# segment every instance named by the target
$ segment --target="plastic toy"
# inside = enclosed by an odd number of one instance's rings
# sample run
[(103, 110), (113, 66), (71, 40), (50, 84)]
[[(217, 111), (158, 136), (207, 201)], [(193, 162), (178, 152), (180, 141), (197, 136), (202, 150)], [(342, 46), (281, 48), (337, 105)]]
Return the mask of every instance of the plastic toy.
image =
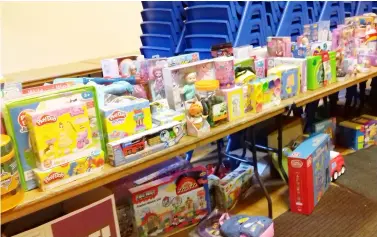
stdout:
[(26, 122), (29, 132), (30, 140), (32, 147), (37, 159), (36, 161), (37, 167), (43, 170), (51, 168), (68, 162), (77, 158), (78, 152), (82, 157), (90, 151), (84, 149), (92, 146), (92, 136), (87, 108), (85, 103), (80, 102), (64, 105), (58, 109), (46, 110), (38, 112), (26, 112), (25, 116)]
[(300, 144), (291, 154), (288, 158), (289, 191), (290, 201), (290, 208), (292, 212), (294, 212), (309, 215), (320, 200), (325, 192), (328, 188), (330, 181), (330, 176), (329, 167), (330, 161), (329, 138), (328, 134), (319, 134), (309, 138)]
[(331, 145), (330, 149), (333, 149), (336, 143), (335, 144), (336, 138), (336, 119), (335, 117), (331, 117), (333, 118), (322, 120), (324, 121), (317, 122), (312, 125), (313, 127), (313, 133), (316, 134), (320, 133), (324, 133), (328, 134), (332, 145)]
[(344, 54), (343, 52), (339, 47), (336, 51), (336, 77), (343, 77), (347, 74), (346, 73), (344, 69)]
[(79, 159), (77, 159), (64, 164), (59, 166), (54, 167), (51, 169), (47, 170), (33, 169), (39, 184), (39, 188), (43, 191), (47, 190), (66, 184), (83, 177), (87, 176), (87, 175), (101, 171), (105, 163), (103, 151), (97, 150), (91, 153), (90, 155), (82, 157), (75, 157)]
[(162, 71), (162, 67), (158, 66), (156, 66), (152, 69), (151, 78), (152, 78), (150, 82), (150, 90), (152, 95), (152, 99), (153, 101), (165, 98), (165, 91), (163, 81)]
[(4, 212), (13, 208), (19, 204), (22, 201), (24, 194), (20, 184), (19, 177), (19, 173), (17, 167), (17, 162), (15, 158), (15, 153), (11, 139), (8, 135), (1, 134), (1, 140), (0, 138), (1, 146), (1, 153), (0, 151), (1, 159), (1, 212)]
[(364, 114), (359, 117), (352, 119), (351, 122), (363, 125), (364, 127), (363, 132), (364, 130), (365, 135), (364, 136), (364, 147), (368, 147), (368, 146), (377, 144), (377, 117)]
[(246, 106), (245, 111), (248, 112), (258, 113), (262, 111), (263, 105), (263, 85), (260, 80), (255, 80), (257, 81), (253, 81), (249, 82), (248, 87), (246, 100), (245, 105)]
[[(216, 126), (223, 122), (227, 118), (228, 114), (227, 103), (224, 96), (219, 89), (219, 80), (202, 80), (195, 83), (195, 87), (196, 93), (201, 104), (203, 108), (203, 115), (206, 116), (208, 115), (207, 120), (211, 127)], [(194, 105), (196, 104), (191, 104), (189, 110), (189, 115), (192, 117), (196, 117), (197, 115), (195, 111), (193, 109), (198, 107)]]
[(286, 64), (289, 64), (298, 66), (298, 75), (300, 82), (300, 92), (306, 92), (307, 90), (307, 79), (306, 81), (307, 75), (307, 63), (306, 59), (296, 58), (278, 57), (274, 57), (276, 58), (268, 58), (268, 64), (267, 62), (268, 68), (272, 68), (278, 66)]
[(106, 142), (114, 141), (133, 134), (147, 130), (152, 128), (152, 119), (148, 100), (135, 98), (136, 97), (115, 97), (115, 98), (113, 103), (108, 103), (105, 107), (101, 109), (103, 120), (105, 136)]
[(330, 173), (331, 181), (335, 181), (339, 178), (338, 177), (344, 174), (346, 169), (344, 159), (342, 155), (338, 152), (330, 151)]
[(259, 80), (262, 84), (263, 96), (263, 109), (267, 109), (280, 104), (281, 98), (281, 81), (279, 77), (275, 75), (273, 75)]
[(256, 79), (254, 64), (254, 60), (250, 58), (248, 59), (240, 60), (236, 61), (234, 65), (235, 69), (235, 82), (236, 86), (244, 86), (252, 80)]
[(187, 131), (188, 135), (195, 136), (199, 137), (210, 131), (210, 125), (207, 121), (209, 111), (204, 111), (203, 104), (195, 98), (191, 103), (189, 106), (187, 114)]
[(223, 218), (230, 216), (226, 213), (224, 213), (216, 209), (200, 223), (196, 229), (196, 233), (201, 237), (214, 237), (221, 236), (220, 231), (221, 224), (223, 224), (226, 219), (227, 218)]
[[(129, 56), (125, 57), (108, 59), (101, 60), (102, 71), (104, 79), (105, 78), (114, 78), (125, 77), (134, 76), (140, 78), (142, 73), (140, 69), (141, 69), (141, 62), (147, 60), (137, 60), (137, 56)], [(148, 68), (146, 71), (146, 77), (148, 74)]]
[(310, 55), (310, 47), (306, 45), (301, 45), (295, 42), (292, 42), (291, 45), (291, 49), (292, 57), (295, 58), (305, 58)]
[(323, 68), (322, 57), (320, 56), (311, 56), (307, 57), (307, 89), (310, 90), (315, 90), (319, 88), (323, 87), (325, 79), (324, 74)]
[(144, 237), (170, 233), (174, 231), (188, 226), (197, 223), (209, 213), (209, 200), (206, 170), (202, 166), (185, 171), (179, 172), (173, 175), (133, 188), (129, 190), (131, 197), (135, 221), (135, 225), (138, 231), (138, 236)]
[(285, 99), (288, 98), (298, 95), (300, 91), (300, 81), (298, 77), (299, 74), (298, 70), (298, 66), (292, 65), (280, 65), (280, 66), (269, 69), (268, 70), (268, 76), (273, 75), (275, 75), (280, 78), (281, 82), (281, 99)]
[(34, 154), (30, 145), (29, 136), (29, 132), (27, 127), (25, 118), (26, 112), (40, 111), (49, 108), (55, 108), (58, 106), (63, 106), (69, 103), (76, 102), (85, 102), (87, 108), (92, 139), (92, 145), (100, 149), (101, 147), (105, 148), (104, 142), (102, 138), (102, 123), (100, 123), (100, 114), (98, 108), (96, 92), (94, 87), (90, 86), (76, 86), (74, 87), (52, 91), (47, 91), (40, 94), (36, 94), (7, 101), (4, 104), (4, 111), (3, 115), (7, 129), (8, 135), (14, 139), (15, 149), (20, 175), (21, 184), (24, 190), (30, 190), (37, 187), (37, 182), (31, 170), (36, 167)]
[(220, 228), (220, 233), (225, 237), (245, 236), (266, 237), (274, 237), (274, 225), (272, 220), (266, 217), (259, 216), (237, 215), (231, 217), (223, 222)]
[(233, 208), (237, 202), (239, 198), (251, 185), (251, 178), (253, 174), (253, 167), (245, 163), (241, 163), (235, 170), (228, 174), (223, 178), (215, 182), (216, 190), (215, 196), (216, 202), (217, 207), (222, 210), (229, 210)]
[(220, 88), (223, 89), (228, 89), (234, 87), (235, 83), (235, 75), (234, 68), (233, 57), (219, 57), (214, 60), (215, 73), (216, 78), (220, 83)]
[(289, 37), (268, 37), (267, 40), (267, 46), (268, 56), (271, 57), (290, 57), (291, 55), (291, 38)]
[(154, 153), (174, 145), (178, 143), (180, 139), (184, 136), (184, 126), (179, 122), (175, 121), (145, 131), (134, 135), (130, 136), (111, 142), (107, 143), (107, 150), (109, 158), (109, 163), (113, 166), (119, 166), (124, 164), (129, 163), (138, 159)]
[(200, 60), (200, 56), (199, 53), (191, 53), (189, 54), (185, 54), (172, 57), (170, 57), (166, 59), (168, 68), (169, 67), (173, 67), (174, 66), (186, 64), (198, 61)]
[(228, 57), (233, 56), (233, 48), (231, 43), (223, 43), (225, 44), (221, 44), (213, 45), (211, 48), (211, 56), (214, 58), (225, 56)]
[(324, 41), (320, 42), (315, 42), (311, 43), (311, 55), (316, 55), (320, 53), (322, 51), (327, 51), (331, 50), (332, 46), (332, 42), (330, 41)]
[(222, 91), (225, 96), (225, 101), (227, 102), (227, 106), (228, 114), (227, 112), (228, 121), (233, 121), (244, 117), (245, 108), (244, 107), (245, 104), (244, 99), (244, 95), (243, 88), (241, 87), (235, 87), (231, 89), (226, 89), (222, 90)]

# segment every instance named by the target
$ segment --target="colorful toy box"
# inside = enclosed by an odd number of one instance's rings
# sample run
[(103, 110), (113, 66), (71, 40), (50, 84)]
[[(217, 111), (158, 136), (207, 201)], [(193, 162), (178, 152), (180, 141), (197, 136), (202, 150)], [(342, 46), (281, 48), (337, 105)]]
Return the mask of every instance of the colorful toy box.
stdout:
[(321, 87), (323, 87), (325, 78), (324, 77), (323, 67), (322, 58), (321, 56), (311, 56), (307, 57), (307, 89), (310, 90), (315, 90)]
[(350, 121), (344, 121), (340, 123), (339, 124), (337, 128), (337, 140), (338, 144), (344, 147), (351, 148), (355, 150), (359, 150), (364, 148), (364, 126), (361, 124), (354, 123)]
[(216, 180), (214, 184), (215, 186), (215, 194), (216, 206), (222, 210), (228, 210), (232, 209), (241, 195), (246, 192), (251, 185), (251, 179), (253, 175), (253, 167), (245, 163), (241, 163), (237, 169), (228, 174), (224, 178)]
[(290, 203), (290, 208), (292, 212), (294, 212), (309, 215), (320, 200), (330, 184), (330, 178), (329, 167), (330, 161), (329, 138), (328, 134), (319, 134), (309, 138), (300, 144), (291, 154), (288, 158), (289, 189)]
[(109, 159), (109, 163), (113, 166), (119, 166), (128, 163), (132, 162), (138, 159), (157, 152), (174, 145), (178, 143), (180, 139), (184, 136), (184, 127), (180, 122), (174, 121), (174, 122), (165, 124), (128, 137), (111, 142), (107, 144), (107, 150)]
[[(107, 59), (101, 60), (102, 71), (104, 79), (105, 78), (111, 78), (128, 77), (133, 76), (140, 75), (141, 63), (140, 65), (141, 60), (136, 60), (141, 56), (133, 55), (132, 56), (128, 56), (124, 57)], [(145, 73), (148, 74), (148, 69), (146, 69)]]
[(64, 105), (58, 109), (52, 109), (35, 112), (26, 112), (26, 122), (29, 132), (30, 141), (35, 155), (37, 167), (44, 170), (75, 160), (78, 157), (89, 155), (91, 150), (85, 148), (90, 148), (92, 144), (92, 136), (86, 103), (78, 102)]
[(103, 167), (105, 162), (104, 157), (104, 152), (100, 150), (95, 150), (91, 154), (75, 160), (52, 168), (48, 170), (33, 169), (38, 181), (39, 187), (42, 191), (51, 189), (84, 177), (90, 174), (95, 173), (101, 171)]
[(138, 236), (145, 237), (166, 234), (199, 222), (202, 219), (209, 213), (210, 209), (206, 169), (201, 167), (196, 167), (146, 184), (130, 189), (131, 199), (134, 212), (135, 224), (138, 231)]
[(214, 64), (212, 59), (210, 60), (203, 60), (191, 63), (176, 66), (163, 69), (163, 74), (166, 96), (170, 108), (180, 112), (185, 111), (186, 107), (186, 103), (190, 102), (194, 99), (195, 95), (195, 82), (201, 80), (214, 80), (215, 78)]
[(364, 126), (363, 130), (364, 134), (364, 147), (368, 147), (368, 146), (377, 144), (377, 117), (369, 115), (365, 115), (365, 114), (351, 120), (354, 123), (360, 124)]
[(102, 125), (98, 108), (96, 92), (94, 87), (90, 86), (74, 86), (74, 87), (58, 90), (44, 92), (40, 94), (35, 94), (7, 101), (4, 104), (4, 111), (3, 115), (5, 119), (6, 126), (8, 134), (15, 140), (15, 149), (18, 165), (20, 172), (20, 178), (22, 186), (24, 190), (30, 190), (37, 187), (37, 181), (34, 174), (33, 169), (36, 168), (36, 160), (29, 141), (29, 132), (26, 123), (26, 112), (42, 111), (48, 108), (53, 108), (74, 102), (82, 102), (86, 103), (87, 111), (89, 119), (92, 141), (92, 146), (98, 149), (105, 148), (102, 133)]
[(124, 97), (124, 99), (118, 103), (107, 104), (104, 108), (101, 109), (103, 120), (105, 136), (106, 142), (110, 142), (115, 141), (120, 139), (152, 128), (152, 120), (150, 108), (148, 100), (140, 98), (132, 97)]
[(315, 42), (311, 43), (311, 55), (315, 55), (320, 53), (322, 51), (327, 51), (331, 50), (332, 46), (332, 42), (330, 41), (324, 41), (320, 42)]
[(262, 111), (263, 107), (263, 85), (261, 81), (259, 80), (255, 80), (257, 81), (253, 81), (249, 82), (248, 87), (246, 100), (245, 105), (246, 106), (245, 111), (256, 113), (258, 113)]
[(174, 66), (186, 64), (198, 61), (200, 60), (200, 56), (199, 53), (191, 53), (189, 54), (185, 54), (172, 57), (167, 58), (167, 66), (170, 67), (174, 67)]
[(284, 99), (292, 97), (298, 95), (300, 91), (300, 81), (298, 76), (299, 74), (299, 70), (298, 66), (294, 65), (280, 65), (280, 66), (269, 69), (268, 70), (268, 76), (275, 75), (279, 77), (281, 81), (281, 99)]
[(254, 61), (255, 65), (255, 70), (257, 79), (258, 78), (264, 78), (266, 75), (267, 67), (266, 63), (266, 59), (265, 58), (261, 58), (257, 57)]
[(336, 52), (334, 51), (329, 51), (328, 53), (330, 62), (331, 74), (331, 81), (330, 79), (329, 84), (331, 84), (337, 82), (337, 78), (336, 73), (337, 73), (336, 62), (337, 64), (336, 57)]
[(332, 149), (335, 147), (336, 133), (336, 119), (337, 118), (333, 117), (332, 118), (317, 122), (312, 125), (313, 127), (313, 132), (315, 135), (320, 133), (324, 133), (329, 135), (330, 140), (331, 144), (332, 144), (330, 148)]
[(281, 100), (281, 94), (280, 96), (281, 90), (281, 81), (279, 77), (275, 75), (274, 75), (261, 79), (259, 79), (262, 84), (263, 96), (263, 109), (271, 108), (272, 107), (276, 105), (279, 105)]
[(290, 57), (291, 55), (291, 37), (268, 37), (267, 40), (267, 46), (268, 56), (271, 57)]
[(244, 117), (245, 110), (244, 105), (245, 105), (244, 98), (243, 88), (241, 87), (235, 87), (231, 89), (226, 89), (222, 90), (222, 92), (225, 96), (225, 100), (227, 103), (228, 112), (227, 115), (228, 117), (228, 121), (233, 121), (241, 118)]
[(289, 64), (298, 66), (298, 75), (300, 82), (300, 92), (302, 92), (302, 93), (307, 91), (307, 79), (306, 81), (307, 75), (307, 63), (305, 58), (294, 58), (280, 57), (276, 57), (274, 58), (269, 58), (268, 61), (268, 68), (271, 68), (286, 64)]

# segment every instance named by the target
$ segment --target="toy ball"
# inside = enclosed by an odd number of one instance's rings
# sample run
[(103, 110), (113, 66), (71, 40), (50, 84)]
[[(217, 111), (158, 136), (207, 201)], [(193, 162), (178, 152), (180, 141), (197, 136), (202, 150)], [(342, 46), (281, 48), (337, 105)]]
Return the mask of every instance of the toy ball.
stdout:
[(222, 224), (220, 230), (222, 235), (226, 237), (237, 237), (241, 236), (250, 237), (274, 237), (274, 229), (272, 220), (266, 217), (256, 216), (238, 215), (231, 217)]

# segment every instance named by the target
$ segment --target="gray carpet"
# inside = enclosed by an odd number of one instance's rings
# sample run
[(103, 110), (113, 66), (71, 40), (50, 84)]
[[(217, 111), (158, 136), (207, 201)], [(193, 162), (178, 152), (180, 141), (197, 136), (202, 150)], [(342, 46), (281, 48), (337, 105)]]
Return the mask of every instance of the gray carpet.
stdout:
[(377, 201), (377, 146), (373, 146), (366, 149), (360, 150), (344, 157), (345, 159), (346, 171), (344, 175), (340, 176), (336, 183), (362, 195), (369, 198)]

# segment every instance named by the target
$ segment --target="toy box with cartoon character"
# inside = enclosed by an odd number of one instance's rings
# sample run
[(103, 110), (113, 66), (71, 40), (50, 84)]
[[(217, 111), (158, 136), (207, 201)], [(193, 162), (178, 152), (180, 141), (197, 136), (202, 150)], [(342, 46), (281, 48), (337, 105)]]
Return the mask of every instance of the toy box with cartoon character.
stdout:
[(280, 104), (281, 100), (281, 81), (279, 77), (275, 75), (274, 75), (263, 78), (258, 80), (262, 83), (263, 99), (263, 109), (267, 109)]
[(320, 53), (322, 51), (327, 51), (331, 50), (332, 46), (332, 42), (330, 41), (324, 41), (320, 42), (315, 42), (311, 43), (311, 55), (316, 55)]
[(307, 63), (305, 58), (296, 58), (280, 57), (277, 57), (273, 58), (269, 58), (267, 64), (269, 69), (280, 65), (289, 64), (298, 66), (298, 77), (300, 81), (300, 92), (302, 92), (302, 93), (307, 91), (307, 82), (306, 78), (307, 72)]
[(258, 113), (262, 111), (263, 107), (263, 86), (261, 81), (259, 80), (255, 80), (250, 82), (249, 81), (247, 88), (247, 93), (245, 105), (245, 111), (248, 112)]
[(364, 134), (364, 147), (368, 147), (368, 146), (377, 144), (377, 117), (369, 115), (364, 114), (359, 117), (352, 119), (351, 122), (358, 124), (360, 124), (364, 126), (363, 130)]
[(290, 201), (290, 208), (292, 212), (294, 212), (309, 215), (320, 200), (325, 192), (328, 188), (330, 183), (330, 174), (329, 167), (330, 161), (329, 138), (328, 134), (318, 134), (318, 135), (311, 137), (304, 141), (292, 152), (288, 158), (289, 191)]
[[(117, 58), (105, 59), (101, 60), (102, 71), (104, 79), (105, 78), (114, 78), (127, 77), (140, 75), (141, 70), (140, 66), (142, 56), (140, 55), (132, 55), (130, 56), (123, 57)], [(146, 70), (145, 73), (148, 74), (148, 70)]]
[(90, 148), (92, 144), (92, 136), (86, 103), (78, 102), (64, 105), (57, 109), (51, 109), (34, 112), (26, 112), (26, 122), (29, 132), (30, 140), (36, 160), (36, 164), (39, 169), (44, 170), (49, 169), (74, 160), (78, 157), (86, 156), (90, 154)]
[(106, 142), (111, 142), (152, 128), (152, 121), (149, 103), (149, 101), (145, 99), (127, 96), (128, 97), (118, 97), (118, 103), (112, 103), (108, 104), (103, 108), (101, 109), (103, 120), (105, 136)]
[(96, 150), (87, 155), (75, 160), (52, 168), (48, 170), (33, 169), (38, 181), (39, 187), (42, 191), (48, 190), (71, 182), (75, 180), (79, 179), (88, 175), (94, 173), (101, 171), (105, 163), (104, 158), (104, 152), (100, 150)]
[(307, 58), (307, 89), (310, 90), (315, 90), (323, 86), (325, 82), (325, 80), (323, 68), (322, 57), (320, 56), (310, 56), (308, 57)]
[(268, 70), (268, 76), (275, 75), (279, 77), (281, 81), (281, 100), (285, 99), (298, 95), (300, 91), (300, 87), (299, 72), (299, 67), (295, 65), (289, 65), (285, 64), (269, 69)]
[(267, 46), (268, 56), (271, 57), (290, 57), (291, 55), (291, 37), (268, 37), (267, 40)]
[(294, 58), (305, 58), (310, 55), (310, 46), (306, 45), (301, 45), (295, 42), (292, 42), (291, 47), (291, 51), (293, 59)]
[(123, 138), (113, 142), (107, 143), (107, 150), (109, 159), (109, 163), (113, 166), (119, 166), (128, 163), (132, 162), (138, 159), (157, 152), (174, 145), (178, 143), (180, 139), (184, 136), (184, 129), (182, 123), (175, 121), (165, 124), (137, 134)]
[(228, 210), (232, 209), (243, 192), (244, 194), (251, 185), (251, 179), (253, 175), (253, 167), (245, 163), (241, 163), (236, 169), (228, 174), (223, 178), (218, 180), (214, 183), (215, 187), (215, 198), (217, 207), (223, 210)]
[(170, 57), (166, 59), (167, 61), (167, 65), (168, 67), (172, 67), (174, 66), (186, 64), (198, 61), (200, 60), (200, 56), (199, 53), (189, 53), (191, 54), (186, 54)]
[(228, 114), (227, 112), (228, 120), (229, 121), (233, 121), (241, 118), (244, 117), (245, 111), (244, 105), (245, 105), (244, 99), (243, 88), (238, 86), (231, 89), (226, 89), (222, 90), (222, 92), (225, 96), (225, 101), (227, 102)]
[(336, 136), (336, 117), (331, 117), (333, 118), (323, 120), (315, 123), (312, 126), (314, 127), (312, 128), (314, 134), (325, 133), (329, 135), (330, 140), (331, 144), (330, 149), (333, 149), (336, 143), (335, 144)]
[(185, 111), (186, 107), (185, 103), (193, 100), (195, 96), (195, 82), (203, 79), (208, 80), (215, 80), (214, 60), (203, 60), (195, 62), (176, 66), (163, 69), (163, 74), (166, 96), (170, 108), (179, 111)]
[(149, 236), (154, 236), (167, 234), (199, 222), (207, 215), (209, 214), (210, 208), (208, 189), (208, 184), (207, 175), (204, 167), (197, 167), (185, 171), (179, 172), (173, 175), (130, 189), (129, 191), (132, 197), (131, 200), (134, 212), (135, 224), (138, 231), (138, 236), (144, 237)]
[(77, 102), (82, 102), (86, 103), (87, 111), (88, 114), (92, 141), (92, 146), (100, 149), (105, 148), (102, 132), (102, 126), (95, 88), (92, 86), (75, 86), (69, 88), (58, 90), (44, 92), (39, 94), (35, 94), (6, 101), (4, 104), (4, 115), (8, 135), (10, 135), (15, 142), (15, 149), (18, 165), (20, 172), (20, 178), (22, 186), (24, 190), (30, 190), (37, 187), (37, 182), (34, 174), (32, 170), (36, 167), (36, 161), (33, 150), (30, 144), (29, 132), (26, 123), (26, 112), (34, 112), (43, 111), (49, 108), (54, 108), (67, 104)]

